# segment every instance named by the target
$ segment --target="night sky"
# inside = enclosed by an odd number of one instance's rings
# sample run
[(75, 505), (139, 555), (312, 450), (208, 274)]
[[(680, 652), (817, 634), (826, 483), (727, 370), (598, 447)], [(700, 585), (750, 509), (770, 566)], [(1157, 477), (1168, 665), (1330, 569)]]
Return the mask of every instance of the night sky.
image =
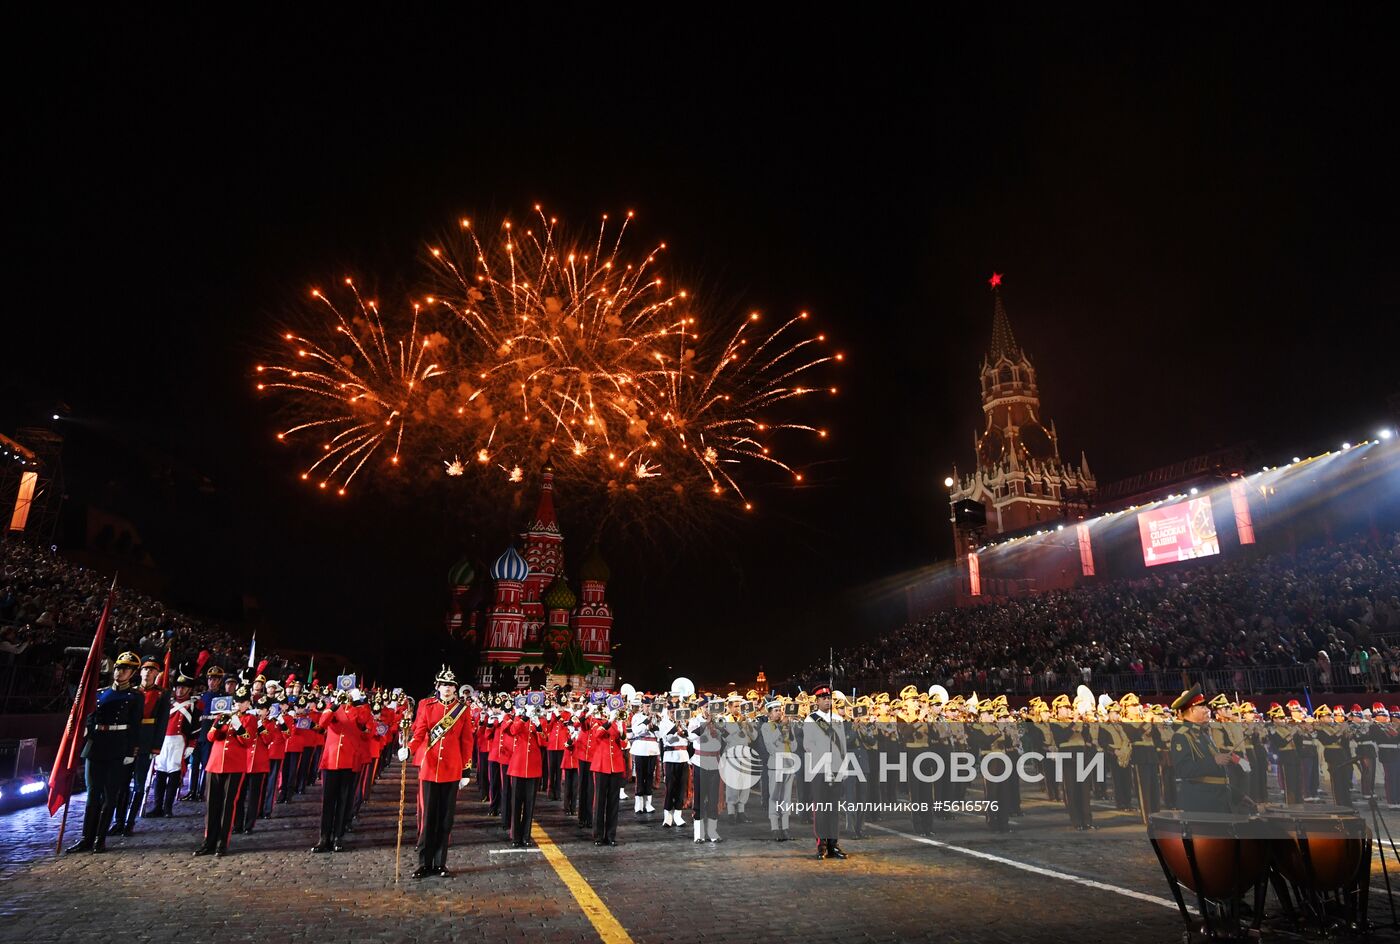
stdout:
[(251, 383), (258, 351), (311, 284), (408, 271), (422, 244), (461, 217), (523, 216), (536, 201), (565, 220), (588, 226), (603, 212), (637, 211), (634, 250), (667, 240), (675, 270), (743, 311), (812, 312), (848, 355), (811, 488), (758, 487), (759, 513), (696, 545), (641, 549), (619, 534), (607, 539), (622, 677), (656, 688), (680, 672), (699, 678), (777, 676), (825, 656), (826, 645), (888, 629), (888, 618), (853, 605), (864, 585), (951, 554), (942, 480), (955, 462), (967, 470), (981, 416), (976, 371), (990, 334), (989, 274), (1001, 271), (1011, 325), (1039, 371), (1044, 416), (1056, 421), (1065, 453), (1085, 450), (1101, 483), (1249, 438), (1281, 456), (1373, 430), (1400, 384), (1393, 228), (1397, 210), (1389, 31), (1381, 21), (1126, 20), (834, 23), (826, 36), (747, 23), (635, 38), (596, 20), (525, 24), (295, 21), (218, 25), (160, 19), (80, 19), (11, 36), (5, 66), (10, 260), (0, 432), (67, 404), (69, 494), (132, 514), (185, 607), (214, 616), (236, 615), (240, 592), (254, 595), (282, 641), (337, 648), (401, 673), (437, 659), (446, 568), (465, 551), (498, 554), (503, 530), (435, 486), (388, 494), (363, 488), (345, 502), (307, 492)]

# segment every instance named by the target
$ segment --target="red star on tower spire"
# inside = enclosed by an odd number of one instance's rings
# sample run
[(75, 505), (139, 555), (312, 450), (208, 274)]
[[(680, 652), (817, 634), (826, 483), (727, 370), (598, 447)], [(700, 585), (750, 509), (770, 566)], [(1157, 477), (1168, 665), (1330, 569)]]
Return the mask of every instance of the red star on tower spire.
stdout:
[(989, 280), (991, 288), (995, 289), (1000, 286), (1003, 277), (1001, 273), (994, 272)]

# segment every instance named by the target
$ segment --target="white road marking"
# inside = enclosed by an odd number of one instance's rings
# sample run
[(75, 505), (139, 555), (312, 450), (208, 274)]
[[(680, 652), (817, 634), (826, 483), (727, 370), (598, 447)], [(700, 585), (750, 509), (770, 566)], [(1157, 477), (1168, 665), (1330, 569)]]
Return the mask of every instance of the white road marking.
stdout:
[(876, 824), (867, 824), (867, 828), (875, 829), (913, 841), (987, 861), (993, 862), (1042, 876), (1069, 882), (1097, 890), (1110, 892), (1141, 901), (1159, 905), (1176, 910), (1178, 905), (1172, 900), (1054, 870), (989, 853), (903, 832)]

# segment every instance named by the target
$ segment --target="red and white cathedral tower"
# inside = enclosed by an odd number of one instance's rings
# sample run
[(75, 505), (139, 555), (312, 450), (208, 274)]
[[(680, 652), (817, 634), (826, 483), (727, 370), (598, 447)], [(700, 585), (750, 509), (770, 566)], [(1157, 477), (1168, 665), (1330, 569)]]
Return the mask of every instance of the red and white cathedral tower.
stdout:
[(545, 467), (537, 507), (523, 538), (523, 554), (512, 545), (491, 565), (492, 602), (486, 613), (485, 648), (477, 676), (478, 685), (499, 690), (526, 686), (542, 671), (553, 677), (565, 677), (574, 687), (613, 688), (615, 680), (611, 655), (612, 612), (604, 594), (610, 574), (595, 545), (581, 569), (582, 599), (578, 600), (570, 589), (564, 569), (563, 538), (555, 512), (553, 471)]
[(990, 282), (994, 304), (991, 343), (980, 370), (983, 417), (982, 432), (974, 437), (975, 472), (961, 477), (955, 468), (948, 484), (956, 554), (962, 562), (980, 539), (1083, 516), (1097, 492), (1097, 483), (1082, 452), (1077, 465), (1064, 463), (1054, 421), (1047, 423), (1042, 412), (1035, 367), (1016, 341), (1001, 297), (1001, 274), (993, 274)]
[(610, 570), (595, 545), (580, 570), (582, 598), (573, 614), (574, 634), (582, 651), (585, 661), (609, 668), (612, 662), (610, 637), (613, 619), (611, 609), (605, 598), (607, 582), (610, 578)]
[(553, 469), (547, 464), (543, 473), (539, 498), (530, 526), (522, 536), (524, 544), (524, 558), (529, 570), (522, 602), (525, 645), (536, 646), (540, 644), (546, 617), (545, 607), (541, 599), (545, 591), (563, 571), (563, 537), (558, 525), (554, 504)]

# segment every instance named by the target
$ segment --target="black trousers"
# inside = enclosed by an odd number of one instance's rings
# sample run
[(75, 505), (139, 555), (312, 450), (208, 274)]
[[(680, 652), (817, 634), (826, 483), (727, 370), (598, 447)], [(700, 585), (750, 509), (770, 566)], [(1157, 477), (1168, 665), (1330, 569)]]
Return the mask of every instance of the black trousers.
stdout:
[[(911, 773), (910, 791), (911, 795), (911, 825), (915, 833), (923, 836), (932, 832), (934, 820), (934, 784)], [(941, 777), (946, 778), (949, 774), (944, 770)]]
[(129, 766), (131, 777), (124, 789), (120, 792), (116, 811), (115, 824), (130, 828), (134, 828), (136, 818), (143, 808), (149, 773), (153, 760), (152, 754), (144, 748), (138, 748), (134, 763)]
[(694, 767), (694, 788), (693, 807), (695, 819), (719, 819), (719, 794), (720, 780), (719, 771)]
[(490, 799), (491, 784), (490, 777), (490, 766), (489, 755), (487, 751), (476, 751), (476, 767), (478, 784), (481, 800), (485, 801)]
[(302, 752), (289, 752), (284, 756), (279, 795), (279, 800), (284, 803), (289, 802), (293, 793), (297, 788), (299, 782)]
[(578, 822), (585, 827), (592, 827), (594, 820), (594, 806), (593, 779), (590, 763), (581, 761), (578, 768), (579, 786), (578, 808)]
[(83, 826), (83, 839), (105, 843), (106, 831), (114, 816), (120, 797), (130, 778), (130, 765), (123, 764), (123, 757), (115, 760), (102, 760), (86, 759), (85, 764), (85, 778), (87, 785), (87, 795)]
[(342, 837), (349, 822), (350, 810), (356, 778), (356, 771), (349, 769), (343, 770), (327, 770), (322, 772), (323, 786), (323, 795), (320, 843), (328, 845)]
[(648, 801), (652, 796), (655, 774), (658, 758), (654, 756), (633, 756), (636, 773), (636, 785), (635, 792), (638, 797)]
[(1285, 795), (1285, 802), (1290, 805), (1296, 805), (1304, 802), (1302, 766), (1296, 750), (1285, 750), (1278, 753), (1280, 777)]
[(610, 842), (616, 839), (619, 794), (626, 780), (626, 774), (622, 772), (593, 774), (593, 837), (595, 841), (600, 840)]
[(1109, 769), (1112, 778), (1115, 809), (1120, 810), (1130, 810), (1135, 802), (1135, 792), (1133, 782), (1132, 766), (1120, 764), (1116, 756), (1105, 752), (1106, 765)]
[(206, 736), (208, 730), (201, 730), (200, 735), (197, 740), (194, 751), (190, 758), (190, 775), (188, 795), (203, 798), (207, 776), (205, 769), (209, 756), (211, 745)]
[(537, 778), (516, 777), (511, 776), (511, 799), (510, 834), (512, 841), (521, 842), (529, 839), (533, 820), (535, 801), (540, 782)]
[(167, 816), (173, 815), (173, 805), (178, 793), (181, 783), (181, 772), (163, 772), (157, 771), (155, 775), (155, 793), (153, 809), (157, 809)]
[(236, 811), (247, 774), (239, 773), (206, 773), (206, 823), (203, 847), (213, 849), (227, 849)]
[(829, 782), (821, 775), (812, 780), (814, 811), (814, 834), (819, 844), (825, 843), (829, 847), (838, 846), (840, 817), (838, 807), (842, 793), (842, 784), (838, 782)]
[(689, 762), (666, 762), (664, 766), (665, 790), (664, 810), (673, 812), (683, 808), (685, 799), (690, 767)]
[(260, 813), (265, 786), (268, 777), (268, 773), (249, 773), (246, 777), (237, 807), (234, 823), (235, 831), (251, 830), (255, 826)]
[(282, 775), (282, 770), (284, 763), (284, 758), (269, 760), (270, 769), (265, 779), (265, 783), (261, 796), (261, 808), (260, 817), (265, 818), (270, 817)]
[(502, 768), (498, 761), (488, 761), (489, 796), (490, 800), (489, 811), (490, 815), (495, 816), (500, 814), (502, 806), (503, 780)]
[(550, 799), (556, 800), (560, 799), (562, 771), (563, 750), (548, 750), (547, 755), (547, 774), (548, 794)]
[(1091, 799), (1093, 784), (1087, 780), (1080, 780), (1075, 773), (1075, 764), (1066, 762), (1064, 776), (1061, 786), (1071, 824), (1077, 827), (1087, 827), (1092, 825), (1092, 814)]
[(508, 765), (502, 764), (500, 768), (501, 791), (500, 823), (503, 829), (509, 832), (511, 828), (513, 780), (518, 779), (511, 777), (508, 773)]
[(578, 767), (562, 769), (563, 781), (563, 791), (562, 796), (564, 803), (564, 811), (566, 815), (574, 815), (577, 811), (577, 801), (579, 785)]
[(454, 822), (456, 803), (459, 790), (459, 780), (453, 780), (443, 783), (419, 781), (419, 829), (417, 847), (420, 866), (435, 871), (444, 868)]

